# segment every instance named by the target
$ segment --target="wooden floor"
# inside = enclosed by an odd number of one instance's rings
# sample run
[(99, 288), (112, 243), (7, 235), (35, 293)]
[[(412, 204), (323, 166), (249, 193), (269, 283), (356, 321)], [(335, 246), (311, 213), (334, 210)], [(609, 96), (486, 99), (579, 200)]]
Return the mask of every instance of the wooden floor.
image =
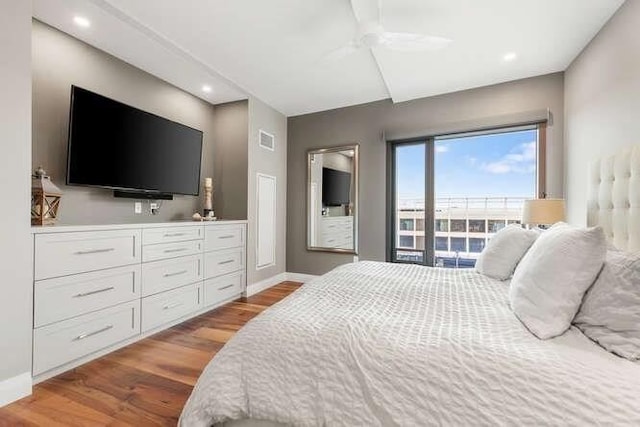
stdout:
[(145, 339), (63, 374), (36, 385), (31, 396), (0, 409), (0, 426), (122, 426), (175, 425), (183, 407), (202, 370), (215, 354), (244, 324), (268, 307), (295, 291), (301, 284), (293, 282), (284, 282), (246, 299), (236, 301)]

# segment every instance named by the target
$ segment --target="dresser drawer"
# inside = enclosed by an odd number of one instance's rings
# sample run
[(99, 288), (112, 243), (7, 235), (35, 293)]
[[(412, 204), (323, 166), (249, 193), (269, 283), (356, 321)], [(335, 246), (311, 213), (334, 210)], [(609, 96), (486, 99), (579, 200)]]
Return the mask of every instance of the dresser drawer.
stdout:
[(42, 326), (136, 299), (140, 297), (140, 265), (128, 266), (34, 282), (34, 327)]
[(211, 225), (205, 227), (205, 251), (208, 251), (231, 248), (240, 247), (245, 245), (245, 229), (244, 225)]
[(204, 285), (204, 306), (210, 306), (229, 299), (242, 293), (245, 287), (245, 279), (244, 272), (237, 272), (227, 275), (212, 279), (205, 280)]
[(181, 227), (151, 228), (142, 230), (143, 245), (146, 245), (162, 243), (168, 243), (192, 240), (198, 240), (203, 238), (203, 226), (183, 226)]
[(198, 254), (202, 252), (202, 241), (195, 240), (197, 241), (190, 241), (173, 243), (159, 244), (142, 247), (143, 255), (143, 262), (155, 261), (158, 260)]
[(151, 296), (142, 299), (142, 331), (145, 332), (167, 323), (188, 315), (198, 310), (202, 306), (201, 293), (201, 283), (190, 285)]
[(109, 268), (140, 263), (141, 234), (140, 230), (114, 230), (112, 231), (80, 232), (68, 233), (42, 234), (35, 236), (35, 279), (38, 280)]
[(241, 248), (231, 249), (205, 253), (204, 258), (204, 268), (205, 278), (210, 278), (219, 276), (244, 269), (244, 249), (242, 246)]
[(196, 255), (165, 260), (142, 264), (142, 295), (147, 296), (155, 294), (199, 281), (203, 279), (203, 255)]
[(136, 335), (140, 333), (139, 315), (140, 301), (138, 300), (105, 309), (68, 320), (39, 328), (34, 330), (34, 343), (33, 374), (37, 375)]

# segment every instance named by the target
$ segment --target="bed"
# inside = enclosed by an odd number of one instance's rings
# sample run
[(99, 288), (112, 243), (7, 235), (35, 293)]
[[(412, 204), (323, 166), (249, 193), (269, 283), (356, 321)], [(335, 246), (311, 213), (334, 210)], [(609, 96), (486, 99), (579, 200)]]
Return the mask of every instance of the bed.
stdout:
[[(309, 283), (250, 322), (219, 352), (203, 372), (181, 416), (181, 426), (227, 425), (232, 426), (286, 425), (307, 426), (332, 425), (367, 426), (426, 425), (640, 425), (640, 364), (609, 353), (573, 326), (561, 336), (548, 340), (537, 339), (514, 315), (508, 303), (509, 282), (494, 280), (470, 270), (455, 270), (373, 262), (344, 265)], [(621, 163), (640, 162), (635, 149), (632, 155), (622, 153), (612, 160), (604, 159), (597, 164), (589, 208), (589, 222), (603, 224), (609, 240), (626, 249), (637, 251), (633, 217), (620, 211), (629, 208), (629, 197), (624, 197), (624, 184), (630, 189), (636, 185)], [(608, 179), (619, 173), (626, 177), (616, 180)]]

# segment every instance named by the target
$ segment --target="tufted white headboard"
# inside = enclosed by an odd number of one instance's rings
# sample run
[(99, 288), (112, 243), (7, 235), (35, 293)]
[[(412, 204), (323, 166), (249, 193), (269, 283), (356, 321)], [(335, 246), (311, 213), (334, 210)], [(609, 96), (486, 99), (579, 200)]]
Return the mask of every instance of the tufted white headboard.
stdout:
[(590, 193), (588, 197), (588, 226), (599, 225), (603, 227), (609, 242), (619, 249), (633, 252), (640, 251), (640, 145), (634, 145), (612, 156), (601, 158), (591, 164), (590, 187)]

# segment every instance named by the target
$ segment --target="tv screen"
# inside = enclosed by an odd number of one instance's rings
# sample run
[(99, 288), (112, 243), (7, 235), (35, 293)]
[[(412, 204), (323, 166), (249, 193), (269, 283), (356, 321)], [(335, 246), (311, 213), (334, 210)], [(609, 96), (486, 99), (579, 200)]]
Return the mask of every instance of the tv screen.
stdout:
[(132, 107), (78, 87), (72, 86), (68, 149), (67, 184), (72, 185), (94, 186), (114, 189), (167, 194), (198, 195), (199, 191), (201, 159), (203, 132)]
[(346, 205), (350, 203), (350, 195), (351, 175), (350, 173), (328, 168), (323, 168), (322, 197), (323, 204), (327, 206), (335, 206)]

